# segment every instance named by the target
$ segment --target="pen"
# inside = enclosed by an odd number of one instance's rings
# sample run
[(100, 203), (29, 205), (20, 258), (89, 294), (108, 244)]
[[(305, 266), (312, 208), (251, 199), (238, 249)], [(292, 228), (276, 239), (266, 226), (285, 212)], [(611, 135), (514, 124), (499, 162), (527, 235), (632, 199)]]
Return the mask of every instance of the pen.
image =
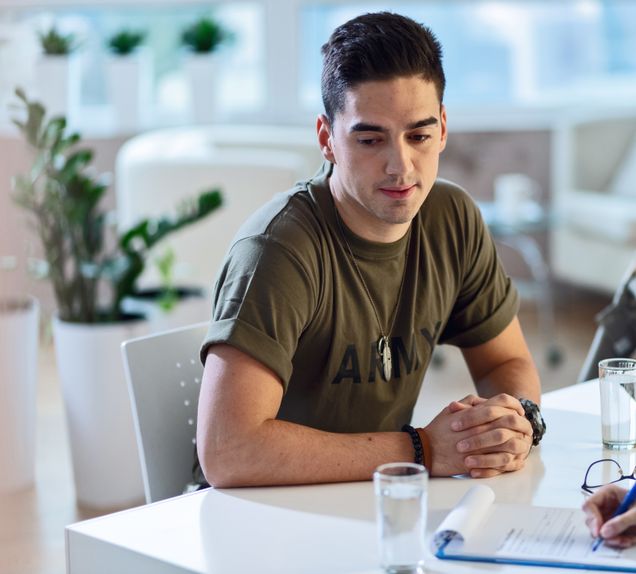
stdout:
[[(614, 518), (626, 512), (636, 501), (636, 482), (634, 484), (626, 495), (621, 503), (613, 514), (611, 518)], [(599, 535), (595, 540), (592, 547), (592, 552), (596, 551), (603, 541), (603, 537)]]

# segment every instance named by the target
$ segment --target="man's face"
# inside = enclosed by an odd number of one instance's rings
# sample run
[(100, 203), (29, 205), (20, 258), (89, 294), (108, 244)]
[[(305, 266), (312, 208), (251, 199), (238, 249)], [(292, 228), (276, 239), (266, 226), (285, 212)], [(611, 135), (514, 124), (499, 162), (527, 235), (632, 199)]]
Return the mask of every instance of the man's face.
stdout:
[(439, 155), (445, 146), (447, 133), (445, 109), (440, 104), (434, 84), (416, 75), (389, 80), (365, 82), (347, 92), (343, 111), (335, 115), (333, 127), (323, 115), (318, 120), (318, 137), (324, 157), (335, 164), (330, 183), (332, 194), (341, 217), (350, 229), (362, 237), (376, 241), (394, 241), (403, 236), (430, 191), (437, 176)]

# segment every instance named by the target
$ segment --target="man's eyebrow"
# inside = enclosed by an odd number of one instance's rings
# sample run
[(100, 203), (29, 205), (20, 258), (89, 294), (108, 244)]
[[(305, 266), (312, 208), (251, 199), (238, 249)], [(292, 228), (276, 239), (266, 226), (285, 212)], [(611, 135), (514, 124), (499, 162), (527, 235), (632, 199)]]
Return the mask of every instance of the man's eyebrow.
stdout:
[(362, 122), (358, 122), (350, 127), (350, 133), (357, 132), (381, 132), (383, 133), (387, 131), (387, 129), (381, 126)]
[(406, 129), (416, 129), (424, 127), (433, 126), (438, 124), (438, 120), (435, 116), (431, 116), (408, 125)]
[[(384, 133), (388, 131), (386, 128), (379, 125), (361, 122), (358, 122), (350, 127), (350, 133), (359, 132), (377, 132)], [(407, 125), (406, 128), (410, 130), (437, 125), (439, 120), (434, 116), (430, 116), (430, 117), (417, 121)]]

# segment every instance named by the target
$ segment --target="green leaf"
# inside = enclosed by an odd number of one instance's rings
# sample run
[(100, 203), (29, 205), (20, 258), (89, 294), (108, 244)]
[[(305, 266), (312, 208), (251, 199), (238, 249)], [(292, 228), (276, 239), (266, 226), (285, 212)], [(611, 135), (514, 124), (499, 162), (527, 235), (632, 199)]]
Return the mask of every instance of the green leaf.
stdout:
[(63, 34), (58, 32), (55, 26), (54, 26), (44, 33), (40, 32), (39, 35), (41, 46), (45, 54), (50, 55), (68, 55), (78, 48), (75, 36), (72, 34)]
[(167, 313), (174, 309), (178, 301), (178, 293), (176, 289), (172, 288), (166, 288), (161, 291), (161, 294), (157, 301), (158, 306), (163, 312)]
[(109, 38), (107, 45), (110, 50), (115, 54), (120, 55), (127, 55), (135, 51), (144, 41), (146, 35), (145, 31), (122, 30)]
[[(91, 150), (83, 149), (72, 154), (66, 158), (65, 165), (60, 170), (60, 177), (66, 180), (70, 180), (74, 174), (81, 171), (90, 164), (93, 158), (93, 154)], [(86, 184), (88, 190), (88, 181)]]
[(14, 91), (15, 95), (24, 103), (28, 102), (27, 101), (27, 97), (25, 92), (23, 88), (19, 87), (16, 87)]
[(228, 34), (224, 28), (215, 20), (205, 16), (183, 30), (181, 39), (183, 44), (192, 51), (198, 53), (210, 53), (215, 51), (226, 38)]

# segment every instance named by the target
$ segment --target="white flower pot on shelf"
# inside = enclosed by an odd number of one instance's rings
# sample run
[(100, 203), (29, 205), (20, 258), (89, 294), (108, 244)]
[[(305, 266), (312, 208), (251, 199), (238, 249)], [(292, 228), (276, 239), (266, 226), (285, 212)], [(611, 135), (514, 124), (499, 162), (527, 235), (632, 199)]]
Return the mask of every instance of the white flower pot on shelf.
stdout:
[(119, 346), (125, 340), (147, 334), (147, 322), (143, 320), (109, 323), (86, 324), (65, 322), (55, 318), (53, 324), (57, 360), (67, 421), (77, 502), (79, 506), (107, 511), (126, 508), (145, 503), (144, 493), (130, 403)]
[(219, 85), (218, 74), (219, 66), (218, 55), (214, 53), (199, 54), (195, 53), (188, 53), (184, 61), (184, 66), (190, 93), (190, 107), (192, 120), (197, 123), (209, 123), (217, 119), (218, 111)]
[(35, 474), (35, 433), (38, 345), (39, 303), (32, 297), (19, 299), (0, 299), (0, 493), (8, 492), (31, 486), (34, 482)]
[(35, 75), (37, 98), (45, 107), (48, 115), (64, 115), (72, 125), (78, 118), (80, 107), (81, 75), (81, 62), (78, 54), (71, 53), (67, 55), (41, 55), (36, 62)]
[(134, 131), (139, 129), (147, 119), (151, 107), (152, 75), (152, 61), (150, 52), (142, 46), (133, 53), (128, 55), (122, 55), (108, 54), (106, 61), (106, 74), (108, 94), (113, 113), (113, 122), (115, 127), (122, 129)]

